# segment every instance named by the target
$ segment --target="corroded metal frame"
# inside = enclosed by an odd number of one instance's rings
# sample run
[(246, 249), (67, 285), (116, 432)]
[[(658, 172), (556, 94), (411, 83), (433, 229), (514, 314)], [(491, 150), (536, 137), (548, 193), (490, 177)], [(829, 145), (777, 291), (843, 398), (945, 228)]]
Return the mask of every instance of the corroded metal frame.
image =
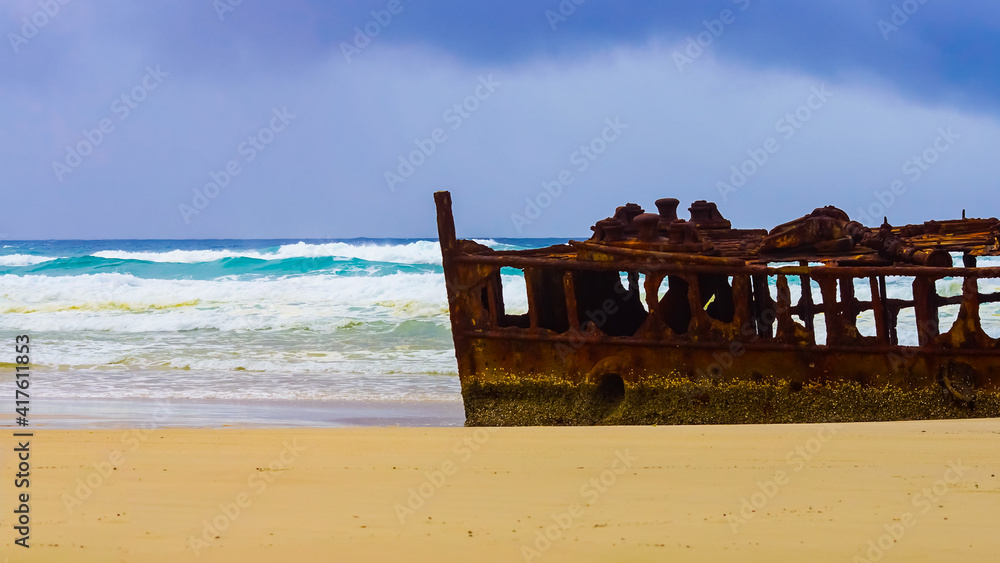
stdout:
[[(452, 328), (468, 424), (708, 423), (879, 420), (981, 416), (1000, 416), (1000, 342), (982, 331), (979, 304), (1000, 302), (1000, 294), (980, 294), (977, 280), (1000, 277), (1000, 268), (950, 267), (885, 264), (848, 266), (802, 259), (797, 266), (773, 266), (736, 257), (661, 252), (583, 242), (523, 252), (496, 252), (456, 238), (449, 193), (435, 193)], [(605, 335), (597, 321), (621, 304), (614, 301), (603, 311), (582, 311), (577, 301), (580, 278), (595, 272), (625, 273), (633, 281), (643, 274), (645, 287), (629, 287), (638, 292), (647, 314), (632, 335)], [(686, 285), (690, 322), (681, 334), (668, 327), (658, 291), (668, 276)], [(729, 280), (734, 305), (729, 323), (711, 317), (698, 285), (711, 275)], [(501, 268), (522, 268), (527, 291), (528, 313), (515, 319), (504, 312)], [(899, 345), (896, 327), (900, 309), (914, 307), (919, 342), (914, 346)], [(913, 299), (892, 299), (885, 294), (887, 276), (913, 277)], [(962, 279), (962, 296), (937, 296), (935, 281), (946, 278)], [(797, 278), (801, 287), (818, 284), (822, 302), (814, 303), (811, 291), (803, 291), (797, 303), (792, 301), (789, 278)], [(958, 316), (950, 330), (940, 332), (939, 309), (948, 305), (959, 305)], [(873, 311), (875, 335), (859, 334), (855, 319), (864, 311)], [(822, 314), (827, 342), (817, 344), (814, 321)], [(872, 298), (861, 302), (855, 297), (856, 283), (870, 286)], [(776, 295), (771, 295), (768, 280), (775, 280)], [(555, 323), (565, 329), (553, 330), (543, 325)]]

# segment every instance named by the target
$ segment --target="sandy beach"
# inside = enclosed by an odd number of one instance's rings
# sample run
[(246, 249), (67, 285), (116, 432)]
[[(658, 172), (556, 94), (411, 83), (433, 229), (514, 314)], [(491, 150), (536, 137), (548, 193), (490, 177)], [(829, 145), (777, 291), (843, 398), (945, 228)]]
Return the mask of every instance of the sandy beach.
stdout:
[[(996, 512), (1000, 491), (1000, 420), (822, 425), (544, 428), (433, 428), (36, 430), (30, 441), (30, 488), (14, 490), (14, 438), (6, 434), (3, 461), (4, 552), (9, 561), (507, 561), (944, 561), (993, 561), (1000, 548)], [(15, 546), (10, 516), (16, 492), (30, 491), (30, 549)]]

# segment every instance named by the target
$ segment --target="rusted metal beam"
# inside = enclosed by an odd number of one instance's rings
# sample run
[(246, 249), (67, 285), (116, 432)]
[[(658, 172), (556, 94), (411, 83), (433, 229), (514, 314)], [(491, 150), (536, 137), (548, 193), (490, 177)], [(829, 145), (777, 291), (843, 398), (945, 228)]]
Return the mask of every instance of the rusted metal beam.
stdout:
[(487, 254), (460, 254), (454, 257), (456, 262), (521, 268), (535, 266), (578, 270), (607, 270), (651, 272), (681, 272), (727, 274), (744, 273), (755, 275), (809, 275), (813, 277), (828, 276), (862, 278), (872, 276), (895, 276), (906, 277), (920, 275), (945, 277), (1000, 278), (1000, 267), (972, 268), (941, 268), (910, 266), (874, 267), (852, 266), (818, 266), (803, 268), (799, 266), (775, 267), (748, 265), (742, 268), (736, 267), (732, 268), (694, 264), (670, 263), (656, 261), (646, 262), (629, 260), (600, 262), (592, 261), (580, 261), (571, 256), (563, 258), (521, 258), (510, 256), (495, 256)]
[(938, 301), (935, 286), (935, 279), (928, 276), (916, 276), (912, 285), (915, 315), (918, 331), (918, 341), (920, 346), (926, 346), (936, 337), (940, 334), (939, 324)]
[[(729, 349), (732, 343), (728, 341), (683, 338), (679, 336), (667, 339), (658, 339), (627, 337), (589, 336), (576, 336), (546, 332), (535, 334), (513, 327), (486, 332), (470, 331), (464, 335), (472, 340), (478, 339), (528, 341), (556, 343), (612, 344), (617, 346), (636, 347), (675, 348)], [(941, 356), (953, 355), (957, 352), (973, 356), (996, 357), (996, 351), (991, 349), (959, 349), (952, 347), (929, 347), (894, 345), (881, 345), (860, 347), (853, 345), (810, 346), (813, 350), (804, 349), (802, 344), (760, 340), (756, 342), (742, 344), (745, 348), (766, 351), (818, 351), (842, 353), (863, 353), (873, 355), (897, 354), (913, 352)]]
[[(814, 343), (815, 339), (814, 314), (815, 315), (811, 283), (811, 276), (803, 274), (799, 276), (801, 293), (799, 308), (800, 312), (799, 315), (804, 321), (805, 328)], [(801, 268), (808, 268), (808, 263), (804, 261), (799, 263)]]
[(452, 203), (451, 194), (446, 191), (434, 192), (434, 198), (437, 211), (437, 220), (439, 240), (443, 254), (450, 254), (455, 250), (457, 243), (453, 214), (452, 213)]
[(871, 276), (869, 279), (872, 298), (871, 303), (876, 329), (876, 338), (880, 344), (889, 344), (891, 340), (888, 323), (889, 323), (889, 316), (884, 304), (884, 279), (877, 276)]
[(539, 274), (539, 270), (535, 268), (526, 268), (524, 271), (524, 277), (527, 295), (529, 326), (533, 331), (539, 329), (539, 313), (538, 292), (540, 291)]
[(572, 271), (566, 270), (563, 274), (563, 281), (568, 319), (569, 329), (570, 333), (577, 333), (580, 329), (580, 322), (576, 297), (575, 283)]

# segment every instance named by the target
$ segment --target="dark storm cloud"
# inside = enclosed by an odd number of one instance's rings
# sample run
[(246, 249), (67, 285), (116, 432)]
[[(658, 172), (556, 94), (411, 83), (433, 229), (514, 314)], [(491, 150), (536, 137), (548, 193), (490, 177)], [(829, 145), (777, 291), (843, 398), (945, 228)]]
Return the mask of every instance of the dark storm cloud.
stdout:
[[(975, 103), (996, 109), (1000, 73), (1000, 5), (986, 0), (817, 0), (806, 2), (787, 0), (722, 0), (691, 2), (584, 0), (518, 0), (471, 2), (463, 0), (398, 0), (399, 11), (374, 41), (388, 45), (416, 44), (436, 48), (470, 64), (511, 64), (543, 56), (572, 58), (622, 45), (639, 46), (657, 38), (671, 42), (696, 36), (725, 9), (735, 12), (736, 22), (725, 27), (723, 39), (708, 47), (718, 56), (753, 67), (785, 69), (824, 75), (869, 74), (881, 78), (911, 96), (923, 99)], [(51, 27), (63, 29), (26, 50), (29, 56), (3, 61), (19, 70), (15, 77), (53, 76), (41, 70), (59, 68), (76, 41), (106, 37), (162, 54), (165, 63), (182, 64), (218, 76), (266, 66), (291, 69), (338, 50), (379, 13), (386, 13), (390, 0), (331, 2), (300, 0), (277, 2), (220, 0), (127, 2), (74, 0), (62, 8), (73, 22), (55, 21)], [(8, 10), (13, 20), (37, 10), (37, 2), (15, 2)]]
[[(971, 103), (998, 110), (1000, 75), (1000, 5), (986, 0), (953, 1), (937, 0), (817, 0), (806, 2), (787, 0), (718, 0), (711, 2), (668, 2), (649, 0), (622, 2), (588, 0), (578, 5), (572, 0), (481, 2), (448, 0), (430, 3), (403, 2), (407, 14), (384, 35), (385, 42), (415, 42), (436, 46), (459, 58), (479, 62), (507, 62), (533, 58), (541, 55), (574, 57), (585, 51), (600, 51), (614, 45), (641, 45), (657, 37), (672, 40), (697, 36), (726, 9), (734, 12), (735, 22), (724, 29), (725, 39), (710, 47), (716, 55), (751, 67), (786, 69), (825, 75), (871, 74), (890, 83), (908, 95), (919, 99)], [(354, 3), (331, 19), (322, 36), (329, 42), (339, 42), (350, 32), (342, 21), (364, 22), (370, 19), (369, 11), (384, 8), (385, 2)]]

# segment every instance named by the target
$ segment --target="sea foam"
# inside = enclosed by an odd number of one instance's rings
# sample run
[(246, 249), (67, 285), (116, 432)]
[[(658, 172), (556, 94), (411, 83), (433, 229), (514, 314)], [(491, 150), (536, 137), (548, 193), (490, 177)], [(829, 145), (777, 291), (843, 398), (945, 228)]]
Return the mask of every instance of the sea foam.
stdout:
[(0, 255), (0, 266), (12, 266), (17, 267), (34, 265), (58, 259), (54, 257), (17, 254), (11, 254), (9, 255)]
[(283, 245), (272, 251), (251, 250), (247, 251), (217, 250), (174, 250), (163, 252), (145, 252), (109, 250), (95, 252), (93, 256), (101, 258), (125, 260), (137, 260), (162, 263), (197, 263), (212, 262), (229, 258), (249, 258), (261, 260), (282, 260), (292, 258), (332, 257), (346, 259), (355, 258), (367, 261), (407, 264), (441, 264), (441, 251), (437, 242), (427, 241), (415, 241), (408, 243), (395, 245), (365, 244), (357, 244), (342, 242), (320, 243), (309, 243), (301, 242)]

